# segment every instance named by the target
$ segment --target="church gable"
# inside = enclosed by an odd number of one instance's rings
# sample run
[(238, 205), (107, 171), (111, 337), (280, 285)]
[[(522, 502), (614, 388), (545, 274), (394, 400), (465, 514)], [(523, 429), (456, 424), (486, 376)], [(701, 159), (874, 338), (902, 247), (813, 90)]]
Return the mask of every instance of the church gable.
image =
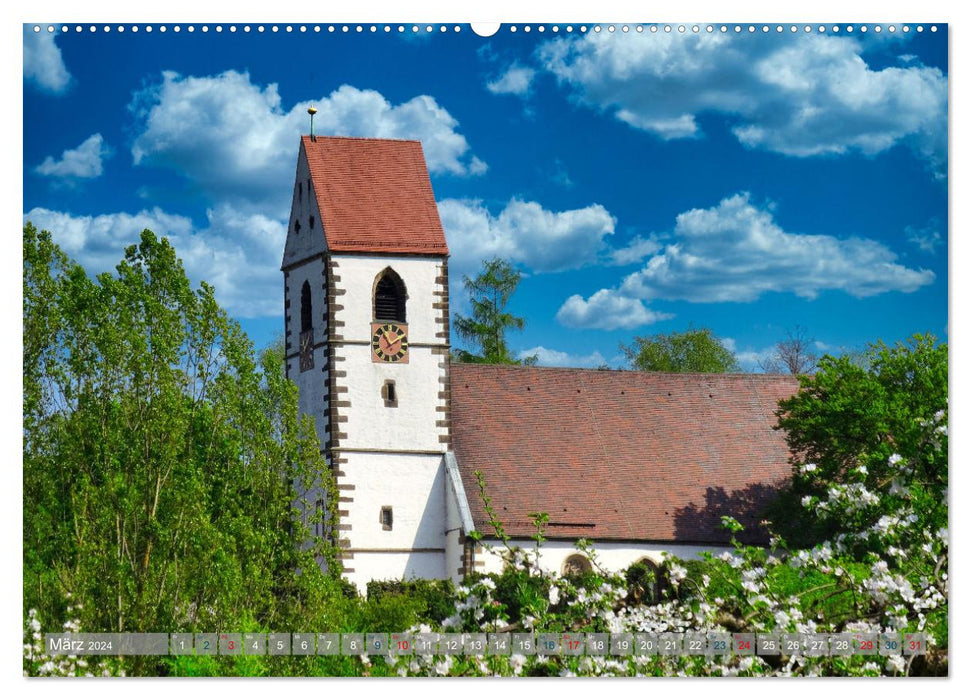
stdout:
[(746, 526), (749, 541), (758, 541), (760, 511), (790, 475), (789, 452), (782, 433), (773, 429), (777, 402), (798, 391), (797, 379), (783, 375), (672, 374), (461, 364), (450, 365), (453, 446), (476, 529), (491, 533), (473, 473), (483, 473), (487, 493), (509, 536), (527, 538), (536, 532), (530, 513), (548, 512), (547, 537), (576, 540), (724, 544), (729, 536), (719, 527), (721, 515), (731, 512)]
[(315, 194), (305, 147), (301, 143), (298, 158), (295, 181), (293, 187), (292, 202), (282, 266), (283, 271), (326, 252), (327, 246), (317, 200)]

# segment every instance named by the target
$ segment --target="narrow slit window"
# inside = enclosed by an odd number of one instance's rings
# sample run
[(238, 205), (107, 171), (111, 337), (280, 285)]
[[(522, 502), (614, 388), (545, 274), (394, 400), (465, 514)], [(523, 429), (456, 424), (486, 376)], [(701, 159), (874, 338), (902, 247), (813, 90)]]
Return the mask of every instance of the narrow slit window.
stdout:
[(391, 506), (382, 506), (380, 513), (380, 523), (383, 530), (392, 530), (393, 524), (393, 512)]
[(301, 227), (299, 220), (297, 220), (294, 225), (294, 229), (297, 234), (299, 234)]
[(315, 223), (315, 217), (310, 215), (309, 220), (309, 226), (311, 230), (314, 229)]
[(397, 407), (397, 400), (398, 400), (395, 383), (393, 380), (387, 380), (382, 387), (382, 397), (386, 407)]
[(298, 183), (298, 202), (302, 203), (303, 187), (302, 183)]
[(311, 289), (308, 281), (304, 281), (301, 292), (301, 333), (306, 332), (312, 329), (313, 325), (313, 317), (312, 306)]

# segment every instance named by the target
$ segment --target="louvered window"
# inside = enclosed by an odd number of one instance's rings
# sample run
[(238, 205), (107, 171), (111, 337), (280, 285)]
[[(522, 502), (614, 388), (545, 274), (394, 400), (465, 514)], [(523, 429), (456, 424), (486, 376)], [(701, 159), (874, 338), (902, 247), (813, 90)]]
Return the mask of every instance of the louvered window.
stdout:
[(382, 321), (395, 321), (401, 323), (406, 323), (405, 303), (406, 299), (406, 292), (403, 280), (390, 268), (383, 272), (375, 288), (374, 303), (374, 319)]

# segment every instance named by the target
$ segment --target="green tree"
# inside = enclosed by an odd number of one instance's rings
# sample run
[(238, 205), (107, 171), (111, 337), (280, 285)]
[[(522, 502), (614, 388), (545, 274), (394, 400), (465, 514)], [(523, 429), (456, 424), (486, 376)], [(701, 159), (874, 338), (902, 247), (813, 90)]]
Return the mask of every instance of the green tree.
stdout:
[(455, 352), (455, 359), (460, 362), (498, 364), (533, 364), (536, 357), (517, 360), (511, 356), (506, 341), (506, 334), (509, 329), (522, 331), (526, 321), (507, 312), (506, 308), (521, 279), (521, 274), (507, 261), (496, 258), (484, 262), (482, 270), (475, 278), (464, 277), (464, 285), (469, 295), (472, 311), (471, 317), (456, 315), (453, 324), (460, 338), (471, 344), (475, 352), (460, 349)]
[[(861, 481), (870, 490), (892, 483), (903, 461), (913, 473), (915, 511), (923, 524), (932, 529), (946, 526), (947, 518), (947, 430), (930, 433), (945, 449), (927, 449), (928, 424), (947, 422), (948, 347), (930, 335), (915, 335), (906, 342), (888, 346), (880, 342), (869, 346), (863, 358), (823, 356), (814, 375), (800, 377), (800, 392), (779, 404), (778, 428), (785, 431), (789, 447), (796, 456), (792, 486), (776, 507), (783, 512), (792, 512), (793, 500), (824, 499), (830, 484)], [(783, 532), (794, 543), (803, 544), (829, 536), (847, 526), (820, 513), (815, 517), (805, 517), (796, 522), (790, 516), (775, 518)], [(860, 517), (872, 518), (874, 514), (861, 511)]]
[(658, 334), (646, 337), (635, 337), (631, 346), (621, 345), (621, 349), (627, 358), (632, 369), (645, 371), (686, 373), (691, 372), (719, 373), (740, 371), (740, 367), (733, 353), (723, 345), (710, 329), (704, 328), (698, 329), (690, 328), (683, 333)]
[(310, 419), (298, 413), (296, 387), (284, 378), (277, 353), (266, 352), (258, 365), (250, 340), (217, 304), (209, 284), (193, 289), (169, 242), (145, 230), (138, 245), (129, 247), (115, 272), (90, 278), (81, 266), (69, 262), (50, 237), (28, 223), (24, 228), (24, 514), (24, 610), (35, 609), (44, 621), (64, 620), (69, 600), (82, 631), (133, 631), (291, 628), (340, 592), (317, 564), (323, 560), (335, 574), (338, 561), (322, 529), (332, 527), (335, 492)]

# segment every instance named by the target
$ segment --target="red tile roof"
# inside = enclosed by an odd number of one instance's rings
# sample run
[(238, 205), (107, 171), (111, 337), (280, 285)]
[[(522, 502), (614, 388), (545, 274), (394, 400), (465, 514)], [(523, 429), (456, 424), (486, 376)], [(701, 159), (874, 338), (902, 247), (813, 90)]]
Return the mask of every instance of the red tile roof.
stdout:
[(303, 137), (301, 145), (307, 157), (328, 248), (336, 252), (396, 253), (438, 255), (447, 255), (448, 251), (420, 142), (416, 141), (338, 137)]
[(547, 537), (721, 544), (728, 539), (719, 527), (721, 515), (731, 513), (747, 528), (749, 542), (765, 540), (758, 527), (762, 507), (791, 472), (784, 435), (774, 429), (776, 402), (797, 392), (798, 382), (789, 376), (722, 374), (675, 374), (459, 364), (451, 364), (451, 419), (453, 444), (476, 529), (492, 536), (473, 473), (479, 469), (485, 477), (486, 491), (509, 536), (526, 537), (536, 532), (528, 513), (547, 512), (551, 520)]

